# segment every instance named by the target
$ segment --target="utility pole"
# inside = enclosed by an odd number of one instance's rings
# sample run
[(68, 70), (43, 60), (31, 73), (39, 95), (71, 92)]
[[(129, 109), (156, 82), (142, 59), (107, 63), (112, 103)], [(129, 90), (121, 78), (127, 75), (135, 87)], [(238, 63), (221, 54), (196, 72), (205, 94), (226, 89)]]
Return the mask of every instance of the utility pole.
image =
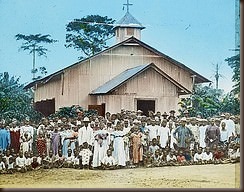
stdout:
[(219, 65), (217, 62), (216, 67), (215, 75), (216, 83), (216, 89), (218, 89), (219, 77), (220, 77), (219, 70)]

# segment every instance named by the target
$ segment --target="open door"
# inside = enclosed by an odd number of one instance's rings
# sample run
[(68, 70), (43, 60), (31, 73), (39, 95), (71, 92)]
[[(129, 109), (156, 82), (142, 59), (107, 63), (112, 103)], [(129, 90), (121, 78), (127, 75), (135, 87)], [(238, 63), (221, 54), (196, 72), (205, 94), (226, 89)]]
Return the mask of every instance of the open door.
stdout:
[(143, 111), (143, 115), (149, 116), (148, 111), (152, 111), (155, 112), (155, 100), (137, 100), (137, 110), (139, 110)]

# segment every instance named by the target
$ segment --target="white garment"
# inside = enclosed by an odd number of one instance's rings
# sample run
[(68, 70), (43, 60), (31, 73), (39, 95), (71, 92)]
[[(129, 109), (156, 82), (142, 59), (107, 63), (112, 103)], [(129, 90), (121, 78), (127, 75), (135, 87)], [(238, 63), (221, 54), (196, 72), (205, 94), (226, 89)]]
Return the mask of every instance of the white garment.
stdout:
[(193, 125), (191, 124), (188, 126), (192, 132), (194, 136), (195, 142), (199, 142), (200, 132), (199, 134), (199, 129), (198, 125)]
[(94, 132), (94, 144), (93, 161), (92, 166), (95, 167), (101, 166), (101, 161), (104, 157), (106, 154), (109, 147), (108, 143), (109, 141), (109, 136), (108, 138), (109, 133), (105, 130), (98, 130)]
[(28, 125), (29, 126), (26, 125), (21, 127), (20, 128), (20, 136), (24, 136), (24, 132), (25, 134), (27, 132), (32, 138), (33, 139), (34, 132), (34, 128), (32, 126)]
[(2, 162), (0, 162), (0, 170), (4, 170), (6, 167), (5, 168), (5, 164), (2, 160)]
[(114, 131), (111, 135), (111, 140), (113, 140), (113, 146), (114, 150), (113, 152), (113, 156), (115, 159), (118, 165), (125, 166), (126, 164), (126, 158), (124, 146), (124, 142), (123, 137), (125, 134), (125, 132), (121, 131)]
[(26, 158), (26, 164), (27, 166), (31, 165), (32, 161), (33, 163), (33, 158)]
[(197, 153), (195, 153), (194, 158), (194, 162), (199, 162), (197, 161), (203, 160), (203, 153), (199, 154)]
[(157, 125), (154, 126), (150, 125), (147, 127), (149, 131), (149, 141), (152, 141), (153, 138), (157, 138), (157, 134), (159, 126)]
[(78, 131), (78, 140), (79, 146), (83, 144), (85, 142), (86, 142), (90, 145), (93, 145), (94, 139), (93, 133), (93, 129), (92, 129), (89, 124), (87, 128), (85, 126), (81, 127)]
[(223, 121), (224, 122), (226, 123), (226, 128), (228, 132), (228, 138), (233, 135), (232, 134), (235, 136), (236, 135), (235, 132), (235, 124), (233, 120), (229, 119), (227, 119), (229, 120), (225, 119), (221, 121), (220, 128)]
[(157, 136), (161, 137), (159, 139), (159, 143), (162, 148), (165, 148), (169, 138), (170, 134), (170, 129), (167, 127), (160, 127), (157, 132)]
[(202, 156), (202, 160), (206, 161), (213, 160), (213, 156), (212, 152), (208, 152), (210, 153), (208, 155), (205, 151)]
[(65, 159), (65, 162), (70, 163), (72, 163), (74, 160), (74, 156), (72, 154), (71, 156), (67, 156)]
[(79, 154), (81, 156), (82, 164), (83, 165), (89, 165), (90, 159), (92, 155), (92, 152), (88, 149), (82, 149)]
[(175, 130), (174, 128), (170, 130), (170, 138), (171, 136), (170, 147), (172, 149), (174, 149), (174, 144), (177, 144), (177, 141), (173, 135), (173, 134)]
[(167, 162), (172, 161), (176, 161), (177, 159), (175, 155), (174, 154), (171, 158), (170, 156), (169, 153), (166, 157), (166, 160)]
[(16, 160), (16, 166), (22, 167), (26, 166), (26, 159), (23, 155), (22, 159), (21, 157), (17, 157)]
[(222, 141), (228, 141), (228, 133), (227, 129), (224, 130), (220, 129), (220, 141), (224, 142)]
[(79, 158), (78, 157), (74, 157), (73, 161), (74, 165), (79, 165)]
[(107, 165), (107, 164), (112, 165), (116, 165), (116, 161), (114, 157), (113, 156), (109, 156), (108, 158), (107, 154), (101, 161), (101, 163)]
[(199, 125), (199, 146), (203, 148), (207, 147), (206, 146), (205, 139), (205, 134), (207, 126), (208, 125), (203, 126), (202, 124), (200, 127)]

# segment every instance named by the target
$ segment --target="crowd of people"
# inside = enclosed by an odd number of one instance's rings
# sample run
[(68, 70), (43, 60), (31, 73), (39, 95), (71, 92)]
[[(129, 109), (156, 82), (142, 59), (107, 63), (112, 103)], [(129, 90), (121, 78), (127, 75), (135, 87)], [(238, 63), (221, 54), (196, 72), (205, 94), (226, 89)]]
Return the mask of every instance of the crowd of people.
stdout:
[(240, 161), (240, 117), (231, 115), (227, 113), (217, 117), (205, 119), (200, 117), (189, 117), (189, 113), (185, 112), (183, 117), (180, 118), (175, 116), (175, 111), (171, 109), (170, 114), (158, 112), (154, 113), (150, 111), (148, 116), (143, 115), (142, 111), (131, 111), (122, 109), (119, 113), (113, 114), (106, 112), (105, 117), (97, 115), (91, 115), (89, 118), (78, 112), (75, 118), (60, 117), (48, 118), (43, 118), (39, 124), (35, 124), (29, 119), (19, 123), (15, 118), (10, 122), (0, 121), (0, 173), (6, 173), (23, 172), (40, 169), (63, 168), (88, 169), (109, 169), (168, 166), (184, 165), (205, 164), (212, 163), (216, 164), (223, 163), (234, 163)]

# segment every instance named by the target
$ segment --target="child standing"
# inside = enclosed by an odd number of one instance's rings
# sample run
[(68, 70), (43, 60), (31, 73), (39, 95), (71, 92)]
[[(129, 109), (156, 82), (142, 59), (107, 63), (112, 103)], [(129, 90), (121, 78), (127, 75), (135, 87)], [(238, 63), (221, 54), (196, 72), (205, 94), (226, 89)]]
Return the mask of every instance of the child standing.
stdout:
[(88, 144), (89, 143), (85, 142), (83, 144), (83, 149), (80, 151), (79, 156), (81, 156), (81, 162), (82, 168), (90, 169), (89, 168), (90, 161), (92, 154), (92, 153), (90, 149), (88, 148)]
[(52, 148), (54, 155), (57, 155), (58, 154), (58, 150), (60, 143), (60, 133), (58, 131), (58, 126), (56, 126), (55, 125), (54, 130), (52, 134)]
[(139, 162), (141, 162), (143, 159), (143, 148), (141, 140), (142, 134), (140, 131), (139, 126), (137, 125), (135, 125), (132, 130), (133, 130), (133, 133), (131, 135), (132, 153), (132, 157), (134, 165), (138, 166)]
[(24, 153), (30, 150), (31, 141), (32, 137), (30, 136), (28, 132), (25, 132), (23, 136), (22, 137), (21, 150), (22, 148), (23, 153)]
[(44, 138), (44, 134), (42, 133), (40, 133), (37, 139), (37, 142), (36, 142), (38, 154), (41, 156), (46, 154), (46, 139)]

